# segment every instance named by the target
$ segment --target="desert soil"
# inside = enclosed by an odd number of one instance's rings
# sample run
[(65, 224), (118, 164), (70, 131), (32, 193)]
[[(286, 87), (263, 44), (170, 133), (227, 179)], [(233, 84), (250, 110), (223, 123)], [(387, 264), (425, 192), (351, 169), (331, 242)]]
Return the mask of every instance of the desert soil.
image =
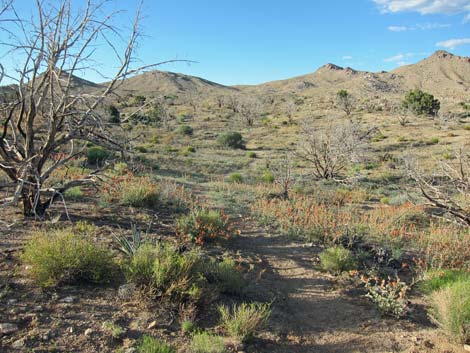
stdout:
[[(316, 270), (315, 260), (320, 248), (287, 238), (270, 229), (259, 226), (255, 221), (247, 216), (239, 219), (241, 234), (229, 242), (228, 251), (245, 266), (250, 283), (243, 299), (255, 301), (272, 301), (273, 311), (268, 326), (253, 343), (243, 348), (245, 353), (301, 353), (314, 352), (323, 353), (358, 352), (458, 353), (464, 350), (459, 346), (450, 344), (427, 319), (419, 299), (413, 301), (413, 311), (406, 320), (382, 319), (360, 289), (343, 279), (339, 279)], [(156, 305), (145, 305), (140, 301), (119, 299), (117, 294), (119, 285), (94, 287), (90, 286), (61, 287), (49, 290), (40, 290), (30, 283), (19, 259), (22, 246), (28, 238), (23, 227), (2, 232), (0, 244), (0, 293), (4, 293), (0, 298), (0, 323), (12, 323), (18, 327), (18, 331), (0, 337), (0, 352), (114, 352), (121, 347), (129, 347), (144, 334), (151, 334), (182, 346), (188, 339), (179, 332), (179, 324), (169, 311)], [(115, 322), (127, 330), (122, 339), (115, 339), (102, 326), (105, 321)], [(8, 281), (8, 287), (3, 286)]]

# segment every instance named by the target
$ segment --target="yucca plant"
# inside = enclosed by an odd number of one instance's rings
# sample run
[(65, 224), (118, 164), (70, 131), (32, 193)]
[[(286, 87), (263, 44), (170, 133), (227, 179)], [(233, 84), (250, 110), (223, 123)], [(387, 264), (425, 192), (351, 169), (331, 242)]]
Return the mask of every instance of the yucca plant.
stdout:
[(124, 235), (118, 235), (114, 234), (114, 240), (117, 246), (117, 249), (124, 254), (127, 258), (132, 258), (143, 243), (142, 234), (134, 223), (132, 226), (132, 238), (130, 239)]

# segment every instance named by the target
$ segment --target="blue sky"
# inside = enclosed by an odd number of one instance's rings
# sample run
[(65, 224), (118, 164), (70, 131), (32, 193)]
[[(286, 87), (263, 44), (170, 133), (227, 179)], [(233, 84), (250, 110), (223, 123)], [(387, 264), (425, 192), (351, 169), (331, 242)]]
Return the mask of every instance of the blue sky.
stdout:
[[(362, 70), (391, 70), (401, 65), (418, 61), (439, 49), (444, 49), (459, 55), (470, 56), (470, 0), (292, 0), (288, 1), (268, 0), (183, 0), (176, 1), (146, 0), (143, 6), (144, 20), (142, 24), (145, 36), (141, 39), (138, 53), (143, 64), (176, 58), (193, 60), (198, 62), (189, 66), (182, 63), (166, 65), (160, 69), (195, 75), (224, 84), (253, 84), (310, 73), (322, 65), (329, 62)], [(119, 26), (124, 29), (137, 5), (137, 0), (115, 1), (112, 6), (127, 10), (118, 19)], [(33, 0), (19, 0), (25, 12)], [(100, 59), (106, 63), (106, 56), (102, 55)], [(91, 80), (100, 80), (90, 75)]]

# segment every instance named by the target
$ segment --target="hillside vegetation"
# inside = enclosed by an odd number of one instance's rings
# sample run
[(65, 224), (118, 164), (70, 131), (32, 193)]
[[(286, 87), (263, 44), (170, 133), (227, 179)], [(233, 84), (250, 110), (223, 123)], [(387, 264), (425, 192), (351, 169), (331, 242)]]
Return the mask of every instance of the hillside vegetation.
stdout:
[[(228, 87), (199, 78), (169, 72), (151, 71), (119, 81), (115, 93), (98, 106), (111, 137), (123, 144), (122, 151), (88, 142), (85, 149), (52, 172), (44, 187), (59, 191), (41, 218), (25, 217), (21, 208), (14, 203), (0, 209), (0, 352), (187, 352), (191, 353), (232, 352), (464, 352), (470, 341), (470, 253), (469, 212), (470, 59), (439, 51), (421, 62), (388, 72), (370, 73), (328, 64), (305, 76), (253, 86)], [(107, 83), (96, 84), (77, 78), (72, 88), (84, 95), (99, 92)], [(15, 193), (5, 172), (0, 175), (3, 197)], [(61, 185), (89, 178), (94, 181), (62, 190)]]

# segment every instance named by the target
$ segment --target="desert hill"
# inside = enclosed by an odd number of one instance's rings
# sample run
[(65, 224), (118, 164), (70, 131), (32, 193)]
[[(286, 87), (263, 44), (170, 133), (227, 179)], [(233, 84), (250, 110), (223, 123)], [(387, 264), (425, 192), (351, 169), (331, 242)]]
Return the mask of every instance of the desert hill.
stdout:
[[(380, 72), (359, 71), (349, 67), (344, 68), (334, 64), (328, 63), (312, 73), (288, 79), (268, 82), (257, 85), (233, 86), (226, 86), (197, 77), (183, 74), (156, 70), (133, 76), (121, 81), (118, 88), (118, 94), (161, 95), (190, 95), (211, 97), (236, 93), (241, 93), (264, 96), (268, 95), (281, 96), (289, 95), (298, 96), (313, 100), (328, 100), (340, 89), (347, 90), (359, 98), (366, 100), (382, 98), (391, 99), (399, 99), (406, 92), (411, 89), (418, 88), (432, 93), (444, 103), (450, 105), (467, 100), (470, 92), (470, 57), (461, 57), (445, 51), (438, 51), (427, 58), (415, 64), (404, 66), (389, 72), (384, 71)], [(97, 84), (78, 77), (74, 77), (73, 87), (91, 91), (95, 91), (107, 83)]]
[(429, 92), (441, 99), (452, 101), (461, 101), (468, 97), (470, 86), (470, 57), (462, 57), (443, 51), (438, 51), (429, 57), (415, 64), (404, 66), (389, 72), (376, 72), (358, 71), (348, 67), (344, 68), (331, 63), (323, 66), (313, 73), (285, 80), (268, 82), (260, 85), (250, 86), (239, 86), (243, 91), (262, 94), (295, 94), (310, 97), (330, 95), (341, 89), (345, 89), (360, 97), (369, 97), (373, 96), (390, 97), (401, 95), (410, 89), (419, 88)]
[(193, 94), (202, 95), (222, 93), (231, 93), (238, 90), (235, 88), (226, 86), (201, 78), (183, 74), (153, 70), (123, 80), (119, 86), (119, 90), (123, 93), (129, 93), (149, 95), (150, 94), (175, 95), (192, 93)]

